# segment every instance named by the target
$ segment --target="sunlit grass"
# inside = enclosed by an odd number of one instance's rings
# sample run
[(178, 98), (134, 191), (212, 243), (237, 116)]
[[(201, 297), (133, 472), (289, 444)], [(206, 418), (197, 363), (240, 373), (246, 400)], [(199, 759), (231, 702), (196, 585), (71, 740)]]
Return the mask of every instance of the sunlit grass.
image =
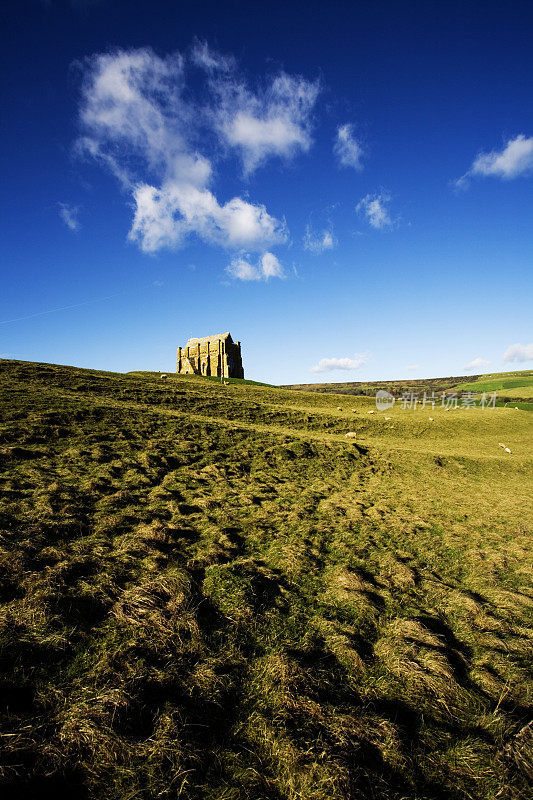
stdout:
[(0, 729), (0, 779), (5, 797), (170, 798), (326, 800), (339, 798), (525, 800), (531, 769), (532, 548), (530, 531), (532, 414), (511, 408), (403, 409), (399, 401), (386, 412), (377, 412), (373, 399), (293, 391), (240, 383), (227, 385), (190, 376), (125, 375), (0, 360)]

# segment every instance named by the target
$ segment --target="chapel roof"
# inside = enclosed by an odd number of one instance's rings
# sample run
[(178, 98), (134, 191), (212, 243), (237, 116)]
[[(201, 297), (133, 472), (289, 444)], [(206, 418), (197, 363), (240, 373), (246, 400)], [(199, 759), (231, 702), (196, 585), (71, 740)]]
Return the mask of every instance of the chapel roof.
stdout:
[(225, 333), (202, 337), (190, 338), (187, 342), (186, 348), (197, 345), (198, 343), (203, 344), (212, 341), (216, 341), (220, 340), (223, 341), (232, 341), (230, 333), (228, 332)]

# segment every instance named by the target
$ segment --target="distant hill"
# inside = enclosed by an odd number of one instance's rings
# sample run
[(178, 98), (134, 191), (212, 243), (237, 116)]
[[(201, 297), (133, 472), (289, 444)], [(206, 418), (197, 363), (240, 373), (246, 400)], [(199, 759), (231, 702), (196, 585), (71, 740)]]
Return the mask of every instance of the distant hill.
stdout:
[(359, 396), (373, 396), (378, 389), (384, 389), (394, 394), (401, 394), (406, 391), (433, 391), (437, 392), (448, 391), (498, 392), (499, 402), (533, 400), (533, 370), (520, 371), (449, 377), (414, 379), (405, 379), (393, 381), (319, 383), (284, 385), (279, 388), (310, 392), (331, 393)]

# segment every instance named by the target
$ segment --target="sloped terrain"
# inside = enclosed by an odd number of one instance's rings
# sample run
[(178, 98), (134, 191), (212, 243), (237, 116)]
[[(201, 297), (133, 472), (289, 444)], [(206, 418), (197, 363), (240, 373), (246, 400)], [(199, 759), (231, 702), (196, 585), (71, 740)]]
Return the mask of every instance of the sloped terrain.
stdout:
[(315, 394), (249, 385), (222, 385), (197, 378), (122, 375), (48, 365), (0, 360), (0, 785), (3, 798), (183, 798), (217, 800), (339, 800), (343, 798), (525, 800), (533, 773), (531, 678), (533, 585), (531, 571), (531, 414), (510, 408), (452, 410), (399, 410), (378, 414), (369, 400)]
[(448, 377), (429, 379), (407, 379), (396, 381), (325, 383), (303, 384), (282, 387), (309, 392), (334, 393), (361, 396), (374, 396), (377, 389), (384, 389), (397, 395), (407, 392), (417, 393), (421, 397), (426, 390), (427, 394), (457, 391), (469, 391), (474, 393), (497, 392), (499, 406), (514, 400), (523, 403), (523, 408), (533, 411), (533, 404), (522, 401), (533, 401), (533, 370), (519, 371), (455, 377)]

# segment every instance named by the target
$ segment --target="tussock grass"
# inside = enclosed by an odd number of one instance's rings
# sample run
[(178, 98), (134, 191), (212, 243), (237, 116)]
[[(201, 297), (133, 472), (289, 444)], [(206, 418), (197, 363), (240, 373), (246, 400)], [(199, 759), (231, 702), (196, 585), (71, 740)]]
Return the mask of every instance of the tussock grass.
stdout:
[(525, 800), (532, 775), (531, 678), (533, 586), (531, 548), (531, 414), (510, 409), (444, 411), (400, 410), (370, 415), (372, 399), (351, 397), (345, 409), (338, 396), (239, 383), (226, 386), (190, 376), (124, 375), (0, 360), (0, 783), (3, 798), (44, 797), (119, 800), (138, 798), (333, 800), (360, 798), (435, 800)]

